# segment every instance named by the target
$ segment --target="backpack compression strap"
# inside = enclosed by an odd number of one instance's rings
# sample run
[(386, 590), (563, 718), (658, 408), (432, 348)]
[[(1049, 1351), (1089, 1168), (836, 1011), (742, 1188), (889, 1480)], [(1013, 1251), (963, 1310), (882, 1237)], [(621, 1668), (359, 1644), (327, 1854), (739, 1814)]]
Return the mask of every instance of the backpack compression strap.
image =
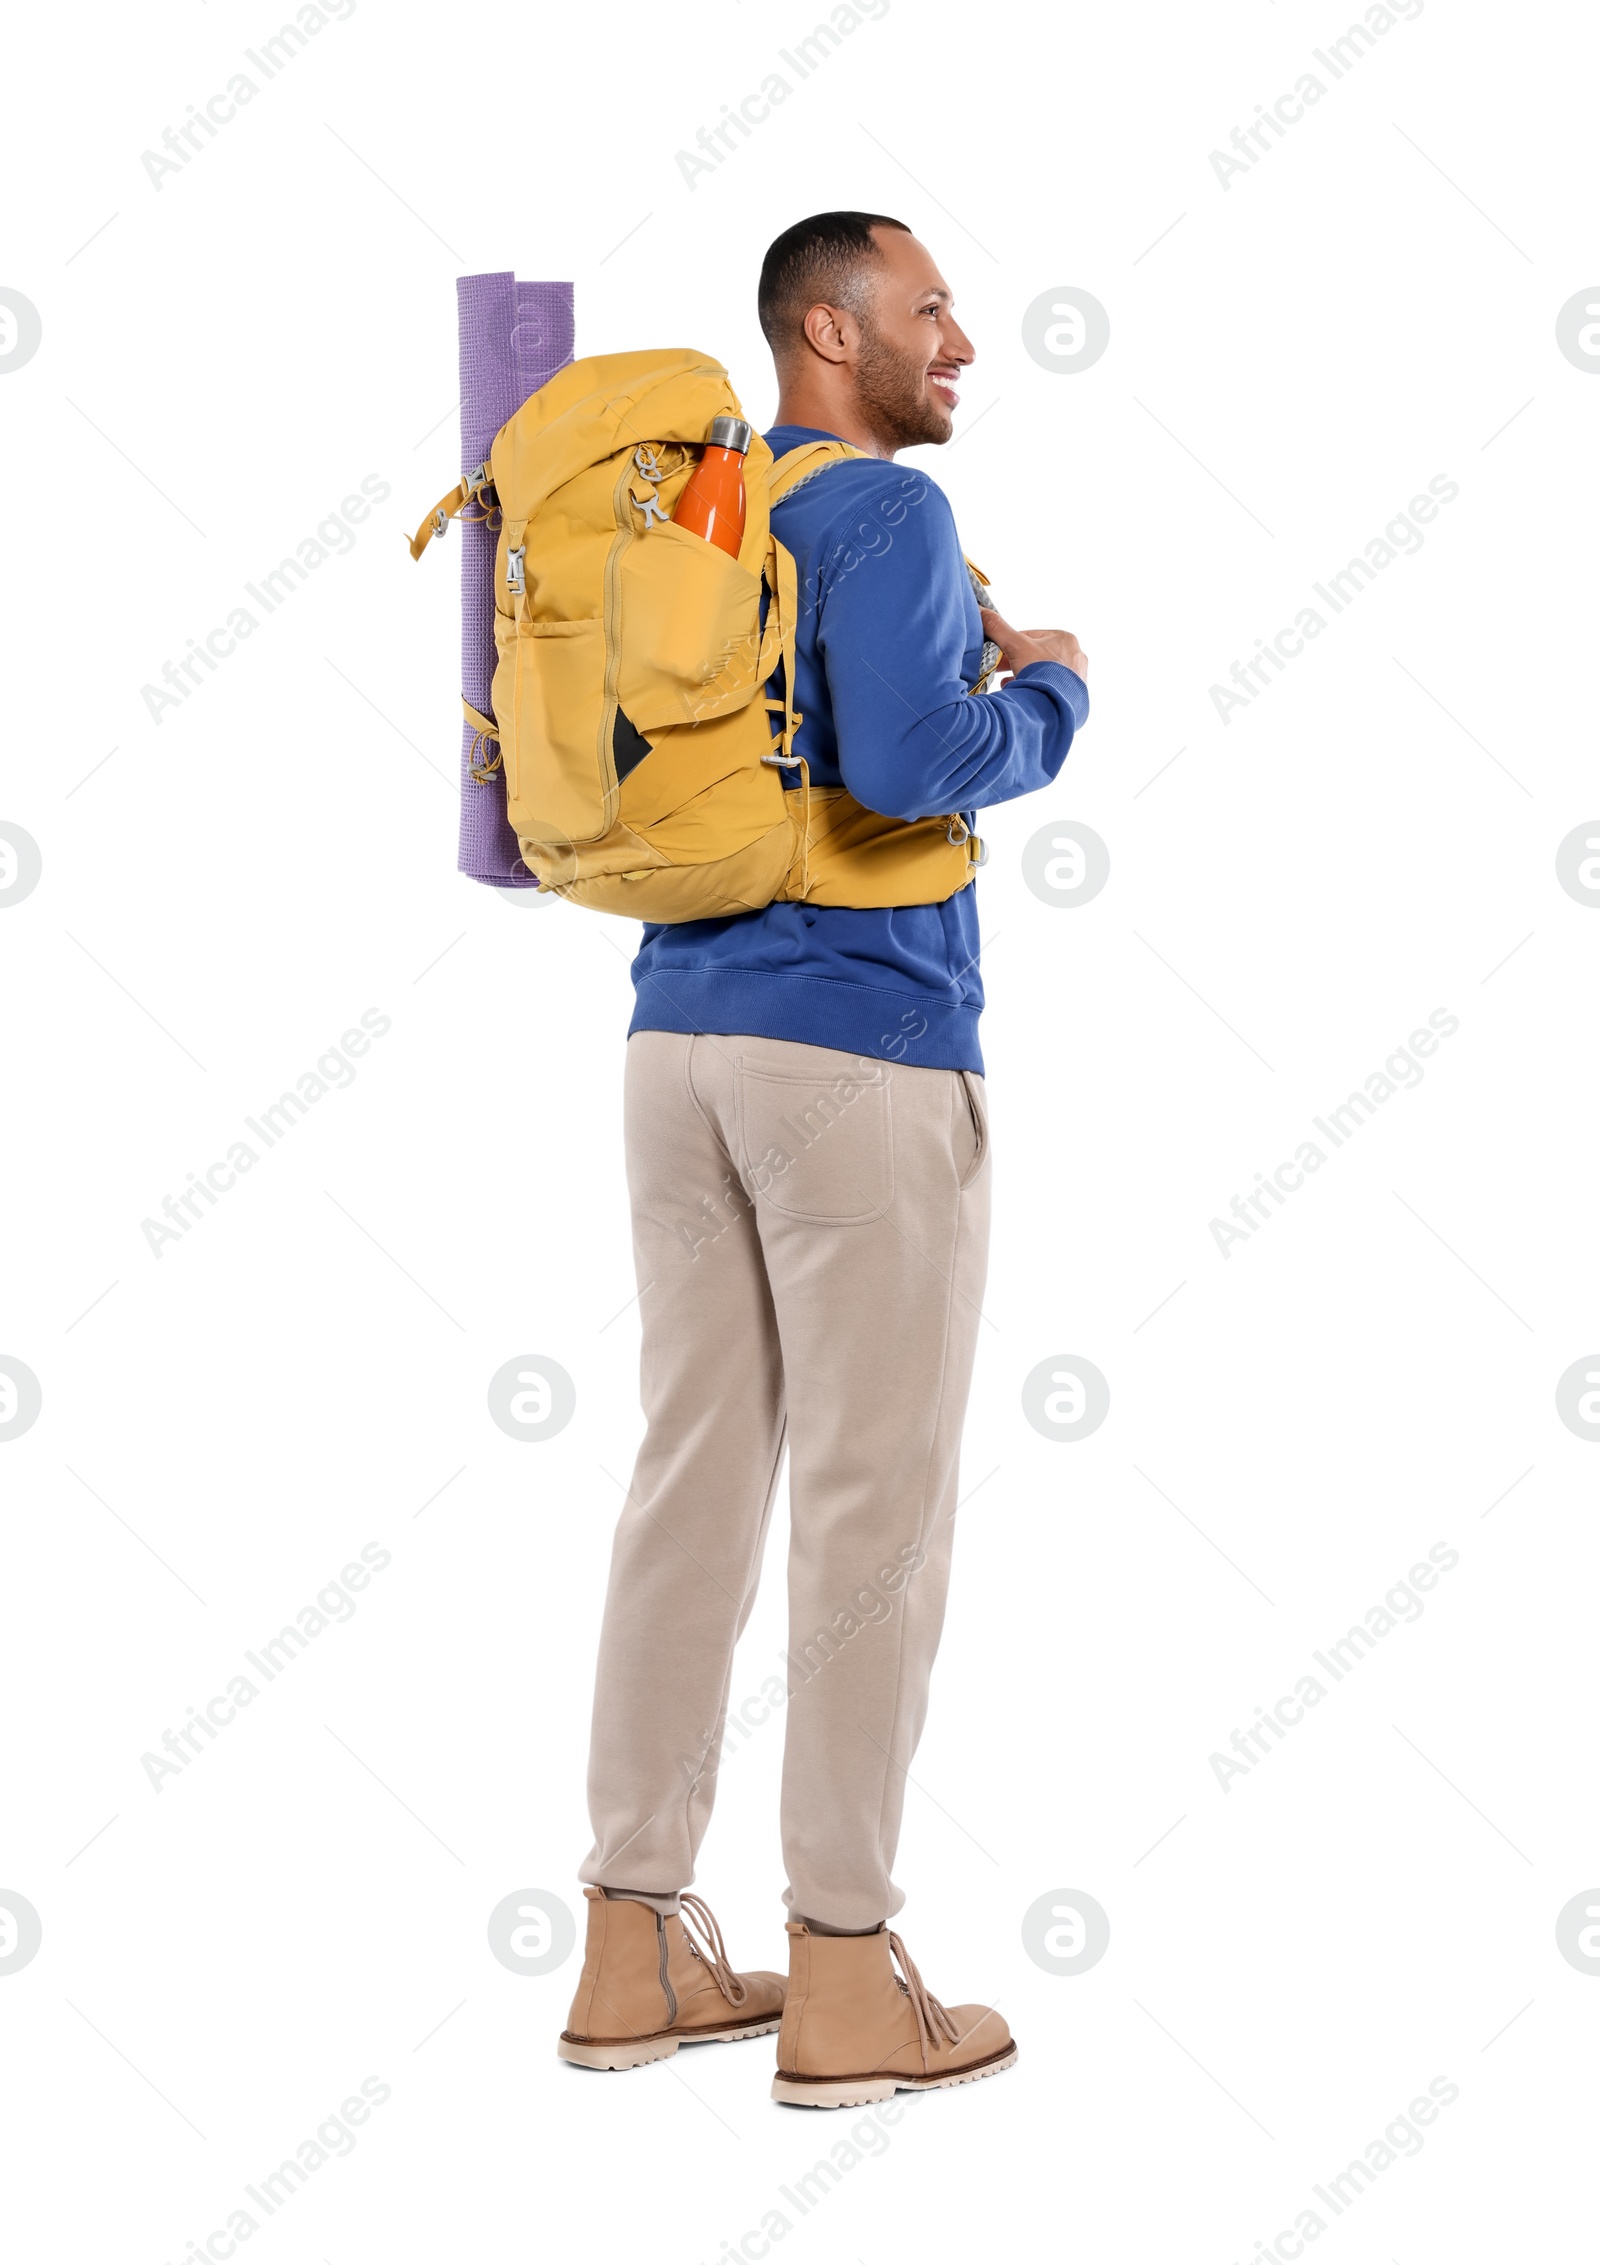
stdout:
[(418, 562), (432, 537), (444, 535), (449, 520), (461, 514), (469, 504), (477, 503), (476, 520), (487, 520), (498, 505), (488, 463), (482, 463), (471, 473), (462, 475), (460, 480), (427, 515), (408, 545), (413, 560)]
[(470, 774), (479, 784), (485, 784), (501, 766), (501, 750), (499, 730), (496, 722), (473, 706), (463, 695), (461, 703), (465, 718), (474, 729), (474, 736), (469, 750), (468, 763)]

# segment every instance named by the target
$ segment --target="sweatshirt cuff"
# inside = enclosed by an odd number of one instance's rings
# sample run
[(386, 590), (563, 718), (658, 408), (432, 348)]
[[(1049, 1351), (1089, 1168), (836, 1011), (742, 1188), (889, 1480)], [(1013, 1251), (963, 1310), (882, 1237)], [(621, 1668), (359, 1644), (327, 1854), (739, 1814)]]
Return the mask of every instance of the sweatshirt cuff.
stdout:
[(1086, 681), (1063, 663), (1045, 661), (1029, 665), (1014, 673), (1009, 682), (1011, 686), (1026, 685), (1052, 689), (1065, 698), (1070, 708), (1076, 728), (1081, 728), (1087, 720), (1090, 706)]

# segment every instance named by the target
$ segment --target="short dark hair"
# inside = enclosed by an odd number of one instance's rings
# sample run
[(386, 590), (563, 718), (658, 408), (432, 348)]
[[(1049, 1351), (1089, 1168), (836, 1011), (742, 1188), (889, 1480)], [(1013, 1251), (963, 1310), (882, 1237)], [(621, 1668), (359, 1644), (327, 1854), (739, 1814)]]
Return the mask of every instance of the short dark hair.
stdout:
[(854, 211), (837, 211), (811, 216), (786, 229), (770, 246), (763, 262), (758, 288), (758, 318), (775, 357), (791, 349), (806, 311), (821, 300), (850, 304), (856, 295), (856, 276), (864, 263), (880, 256), (872, 233), (876, 227), (911, 233), (905, 223), (887, 216)]

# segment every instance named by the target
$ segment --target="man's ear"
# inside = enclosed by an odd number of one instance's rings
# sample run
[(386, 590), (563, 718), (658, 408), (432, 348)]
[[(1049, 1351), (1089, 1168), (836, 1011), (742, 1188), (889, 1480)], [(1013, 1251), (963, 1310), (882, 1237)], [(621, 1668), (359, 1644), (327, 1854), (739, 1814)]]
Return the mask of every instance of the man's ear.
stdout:
[(848, 360), (858, 341), (858, 327), (848, 310), (820, 303), (807, 310), (802, 327), (807, 343), (823, 359), (834, 364), (841, 364)]

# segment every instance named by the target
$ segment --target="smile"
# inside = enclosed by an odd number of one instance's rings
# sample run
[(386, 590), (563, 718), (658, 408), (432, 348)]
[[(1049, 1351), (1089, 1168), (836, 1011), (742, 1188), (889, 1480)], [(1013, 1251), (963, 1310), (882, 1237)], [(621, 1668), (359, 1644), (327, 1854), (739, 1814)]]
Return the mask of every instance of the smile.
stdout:
[(959, 395), (954, 377), (945, 373), (931, 372), (928, 381), (940, 391), (952, 406), (959, 404)]

